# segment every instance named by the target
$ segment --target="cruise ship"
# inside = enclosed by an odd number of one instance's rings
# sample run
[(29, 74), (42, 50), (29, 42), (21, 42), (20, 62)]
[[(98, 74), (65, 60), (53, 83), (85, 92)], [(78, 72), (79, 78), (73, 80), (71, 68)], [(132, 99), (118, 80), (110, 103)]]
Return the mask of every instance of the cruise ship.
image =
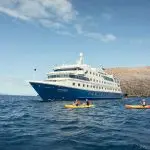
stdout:
[(120, 81), (112, 75), (106, 73), (103, 67), (97, 68), (93, 68), (90, 66), (84, 63), (83, 53), (80, 53), (80, 58), (77, 62), (76, 64), (70, 65), (63, 65), (55, 67), (51, 73), (50, 71), (47, 75), (47, 79), (43, 81), (30, 81), (30, 83), (35, 90), (42, 99), (44, 101), (51, 100), (49, 101), (60, 100), (74, 100), (76, 99), (83, 100), (87, 99), (92, 100), (113, 99), (121, 99), (123, 96), (123, 94), (120, 87)]

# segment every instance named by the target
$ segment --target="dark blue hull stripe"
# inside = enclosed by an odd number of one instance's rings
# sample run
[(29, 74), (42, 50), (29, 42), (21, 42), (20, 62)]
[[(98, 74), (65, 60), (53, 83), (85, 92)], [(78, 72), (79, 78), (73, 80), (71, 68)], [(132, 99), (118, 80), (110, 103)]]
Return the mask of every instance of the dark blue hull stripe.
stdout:
[(122, 93), (115, 93), (105, 92), (93, 91), (78, 89), (66, 87), (54, 85), (47, 84), (41, 83), (30, 82), (30, 83), (35, 90), (43, 100), (47, 101), (48, 100), (72, 100), (79, 99), (83, 100), (88, 99), (93, 100), (110, 99), (120, 99), (124, 96), (123, 95)]

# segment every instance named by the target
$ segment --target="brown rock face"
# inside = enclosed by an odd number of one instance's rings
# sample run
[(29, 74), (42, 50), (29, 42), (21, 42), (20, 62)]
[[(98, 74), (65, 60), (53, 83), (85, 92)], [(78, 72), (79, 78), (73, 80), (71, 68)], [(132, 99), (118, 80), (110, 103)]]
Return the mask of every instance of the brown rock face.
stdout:
[(146, 96), (146, 97), (150, 96), (150, 66), (146, 66), (148, 67), (129, 68), (110, 68), (105, 70), (107, 73), (112, 74), (119, 79), (120, 79), (121, 83), (121, 87), (123, 92), (128, 94), (128, 96)]

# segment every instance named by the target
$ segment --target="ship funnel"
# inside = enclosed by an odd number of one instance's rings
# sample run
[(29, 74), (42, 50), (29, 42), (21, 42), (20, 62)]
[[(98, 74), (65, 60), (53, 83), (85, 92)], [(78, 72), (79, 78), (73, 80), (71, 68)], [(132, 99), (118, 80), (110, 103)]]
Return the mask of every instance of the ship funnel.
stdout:
[(80, 58), (78, 62), (79, 65), (82, 65), (83, 63), (83, 53), (80, 53)]

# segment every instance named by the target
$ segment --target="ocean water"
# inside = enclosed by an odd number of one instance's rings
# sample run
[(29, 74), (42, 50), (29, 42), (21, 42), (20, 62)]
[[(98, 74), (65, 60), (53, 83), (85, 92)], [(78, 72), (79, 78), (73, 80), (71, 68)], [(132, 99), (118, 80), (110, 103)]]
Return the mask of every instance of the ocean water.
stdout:
[[(9, 96), (0, 96), (0, 150), (146, 150), (150, 149), (150, 109), (141, 110), (131, 109), (129, 110), (124, 108), (124, 104), (137, 104), (140, 102), (140, 98), (129, 99), (119, 100), (111, 100), (93, 101), (95, 108), (77, 109), (65, 109), (63, 105), (71, 103), (66, 101), (60, 102), (40, 102), (37, 97)], [(150, 99), (146, 101), (150, 103)]]

